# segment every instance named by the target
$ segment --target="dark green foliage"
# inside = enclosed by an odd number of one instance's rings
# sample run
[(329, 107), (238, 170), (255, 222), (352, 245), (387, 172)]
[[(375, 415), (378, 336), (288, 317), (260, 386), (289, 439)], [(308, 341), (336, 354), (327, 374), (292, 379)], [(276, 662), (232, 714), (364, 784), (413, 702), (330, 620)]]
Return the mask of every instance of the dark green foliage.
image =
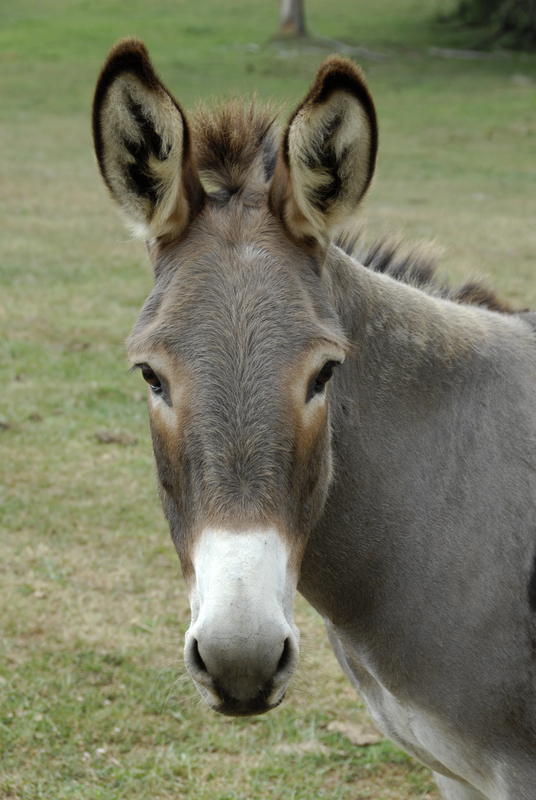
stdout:
[(490, 28), (481, 44), (496, 42), (517, 49), (536, 50), (536, 0), (461, 0), (458, 7), (452, 17), (467, 25), (484, 28)]

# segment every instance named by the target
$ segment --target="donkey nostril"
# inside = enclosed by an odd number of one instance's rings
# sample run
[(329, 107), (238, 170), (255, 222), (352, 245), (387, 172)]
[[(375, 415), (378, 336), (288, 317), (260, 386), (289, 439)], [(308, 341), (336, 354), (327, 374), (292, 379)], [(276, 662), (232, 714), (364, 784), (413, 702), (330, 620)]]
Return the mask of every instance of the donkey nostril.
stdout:
[(284, 643), (283, 651), (280, 658), (277, 668), (277, 673), (281, 672), (285, 670), (289, 667), (291, 660), (291, 645), (290, 640), (291, 639), (287, 638)]
[(204, 672), (208, 674), (208, 671), (199, 651), (198, 642), (195, 638), (191, 644), (190, 655), (191, 661), (196, 670), (200, 672)]

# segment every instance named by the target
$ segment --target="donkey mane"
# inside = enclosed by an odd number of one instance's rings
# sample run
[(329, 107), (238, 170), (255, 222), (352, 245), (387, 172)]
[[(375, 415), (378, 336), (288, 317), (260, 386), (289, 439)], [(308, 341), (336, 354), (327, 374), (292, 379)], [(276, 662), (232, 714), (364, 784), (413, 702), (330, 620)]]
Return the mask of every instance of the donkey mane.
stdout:
[(239, 99), (222, 101), (211, 107), (204, 104), (199, 105), (190, 116), (192, 139), (198, 169), (202, 179), (209, 191), (219, 190), (230, 196), (236, 194), (252, 184), (266, 184), (273, 176), (277, 157), (280, 135), (275, 126), (278, 112), (273, 105), (261, 106), (255, 97), (249, 102)]
[(432, 245), (421, 243), (406, 247), (401, 240), (393, 237), (383, 236), (374, 241), (368, 248), (361, 243), (361, 230), (354, 230), (350, 232), (342, 232), (335, 243), (345, 252), (364, 266), (375, 272), (383, 273), (397, 280), (419, 289), (428, 294), (457, 303), (481, 306), (493, 311), (510, 314), (519, 313), (520, 309), (514, 309), (508, 301), (498, 297), (495, 291), (476, 279), (471, 279), (454, 288), (448, 281), (437, 276), (438, 256)]

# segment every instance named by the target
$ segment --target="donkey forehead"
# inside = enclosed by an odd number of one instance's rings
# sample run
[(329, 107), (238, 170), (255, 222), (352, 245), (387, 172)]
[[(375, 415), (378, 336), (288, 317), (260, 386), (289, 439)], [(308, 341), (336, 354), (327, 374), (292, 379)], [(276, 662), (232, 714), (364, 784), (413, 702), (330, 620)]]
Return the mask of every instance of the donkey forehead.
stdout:
[(203, 236), (192, 235), (157, 260), (155, 287), (146, 302), (126, 346), (131, 360), (145, 360), (151, 353), (169, 353), (189, 361), (201, 358), (206, 363), (215, 358), (212, 363), (223, 365), (226, 360), (274, 355), (286, 362), (308, 350), (325, 351), (327, 356), (344, 356), (347, 346), (345, 334), (307, 255), (298, 248), (280, 246), (261, 234), (255, 243), (249, 235), (234, 241), (228, 234), (227, 242), (216, 226), (209, 235), (204, 224)]

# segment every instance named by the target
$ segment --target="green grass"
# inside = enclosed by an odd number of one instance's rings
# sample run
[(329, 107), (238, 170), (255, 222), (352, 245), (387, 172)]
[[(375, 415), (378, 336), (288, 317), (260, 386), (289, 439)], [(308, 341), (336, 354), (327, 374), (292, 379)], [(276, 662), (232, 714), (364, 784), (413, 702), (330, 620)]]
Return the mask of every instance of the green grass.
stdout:
[[(437, 798), (428, 773), (387, 742), (361, 749), (327, 727), (332, 720), (362, 721), (366, 713), (334, 662), (316, 615), (299, 599), (296, 615), (304, 636), (302, 663), (288, 701), (270, 715), (249, 721), (219, 719), (201, 706), (185, 676), (179, 651), (189, 615), (187, 597), (176, 558), (156, 499), (143, 389), (139, 375), (128, 374), (122, 344), (152, 283), (143, 244), (130, 241), (100, 182), (91, 151), (89, 115), (95, 79), (110, 45), (123, 34), (143, 37), (161, 74), (186, 107), (210, 95), (258, 92), (261, 98), (274, 97), (288, 109), (302, 96), (329, 47), (316, 40), (298, 43), (274, 41), (278, 5), (272, 0), (233, 0), (225, 5), (214, 0), (130, 1), (4, 0), (0, 12), (0, 437), (0, 799), (189, 798), (196, 800), (332, 798)], [(307, 20), (311, 33), (387, 55), (386, 61), (362, 60), (379, 112), (381, 139), (378, 176), (361, 215), (371, 236), (382, 230), (400, 230), (409, 238), (435, 239), (445, 250), (444, 267), (455, 279), (478, 271), (518, 305), (536, 305), (536, 57), (518, 54), (482, 62), (431, 57), (429, 47), (468, 47), (470, 34), (433, 22), (448, 2), (307, 0)], [(105, 430), (120, 439), (105, 445), (96, 435)]]

